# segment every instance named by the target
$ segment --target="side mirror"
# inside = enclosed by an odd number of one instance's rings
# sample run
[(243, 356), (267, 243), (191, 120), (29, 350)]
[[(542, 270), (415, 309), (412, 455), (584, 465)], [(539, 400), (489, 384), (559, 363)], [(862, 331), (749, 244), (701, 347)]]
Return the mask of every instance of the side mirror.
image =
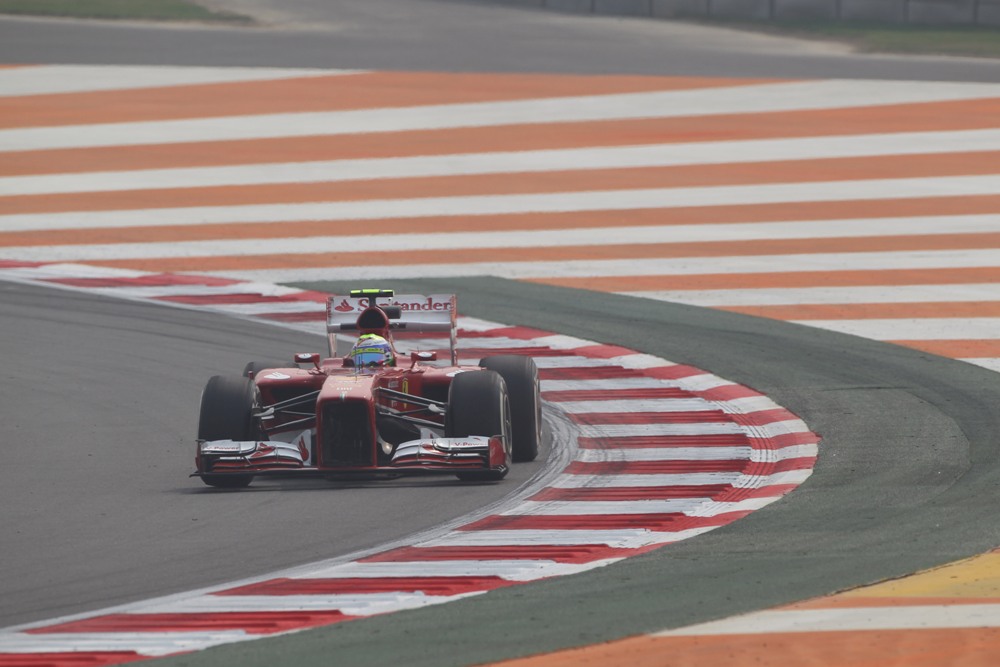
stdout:
[(412, 364), (416, 364), (418, 362), (423, 362), (436, 361), (438, 357), (436, 352), (418, 351), (411, 352), (410, 357)]
[(295, 364), (303, 364), (312, 363), (316, 369), (320, 369), (320, 355), (317, 353), (296, 353), (294, 356), (294, 360)]

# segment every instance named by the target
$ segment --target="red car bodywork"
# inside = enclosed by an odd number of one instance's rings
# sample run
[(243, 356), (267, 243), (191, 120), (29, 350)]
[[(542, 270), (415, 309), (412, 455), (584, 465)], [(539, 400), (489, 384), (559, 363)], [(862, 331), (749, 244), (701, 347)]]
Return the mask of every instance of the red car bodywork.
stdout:
[[(334, 296), (329, 299), (327, 323), (332, 356), (321, 360), (318, 354), (297, 354), (295, 368), (248, 368), (245, 380), (212, 378), (203, 397), (195, 473), (212, 486), (245, 486), (256, 475), (314, 475), (330, 477), (354, 474), (472, 473), (470, 479), (500, 479), (511, 466), (510, 416), (491, 433), (451, 433), (448, 413), (458, 402), (450, 393), (461, 384), (454, 379), (464, 373), (488, 372), (477, 366), (458, 366), (455, 348), (456, 320), (454, 295), (396, 296), (381, 290), (377, 296)], [(335, 356), (339, 335), (355, 339), (366, 332), (383, 336), (395, 347), (396, 336), (444, 334), (451, 357), (449, 366), (432, 365), (440, 351), (412, 352), (408, 358), (397, 355), (396, 366), (356, 369), (350, 356)], [(212, 423), (242, 424), (230, 394), (244, 387), (249, 430), (229, 426), (221, 438)], [(233, 410), (230, 418), (212, 411)], [(506, 402), (505, 387), (498, 401)]]

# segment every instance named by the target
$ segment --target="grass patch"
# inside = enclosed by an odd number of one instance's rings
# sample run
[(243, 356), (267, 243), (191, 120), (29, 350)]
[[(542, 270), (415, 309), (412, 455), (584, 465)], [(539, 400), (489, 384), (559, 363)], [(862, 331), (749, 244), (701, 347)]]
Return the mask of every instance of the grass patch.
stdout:
[(793, 37), (839, 41), (849, 44), (863, 52), (886, 52), (890, 53), (967, 56), (1000, 58), (1000, 29), (981, 26), (931, 26), (925, 25), (822, 21), (740, 21), (714, 20), (706, 23), (724, 24), (730, 27)]
[(231, 23), (248, 24), (253, 21), (248, 17), (234, 13), (214, 11), (188, 0), (0, 0), (0, 13), (42, 16), (107, 19), (121, 19), (171, 21), (225, 22)]

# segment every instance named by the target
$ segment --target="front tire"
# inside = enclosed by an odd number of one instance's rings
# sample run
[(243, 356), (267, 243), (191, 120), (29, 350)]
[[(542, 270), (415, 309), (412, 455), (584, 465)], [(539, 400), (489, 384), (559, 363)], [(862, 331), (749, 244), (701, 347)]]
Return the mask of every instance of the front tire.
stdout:
[[(508, 460), (512, 459), (511, 414), (506, 385), (502, 377), (496, 372), (486, 370), (460, 373), (453, 378), (450, 388), (446, 421), (446, 437), (489, 436), (502, 436)], [(456, 476), (463, 481), (499, 481), (509, 473), (509, 464), (499, 469), (461, 472)]]
[[(257, 439), (258, 434), (252, 413), (259, 402), (256, 386), (250, 379), (243, 377), (214, 376), (209, 380), (202, 394), (198, 433), (198, 440), (227, 440), (243, 441)], [(231, 474), (207, 474), (204, 470), (201, 479), (207, 485), (218, 488), (245, 488), (253, 481), (253, 475)]]
[(287, 365), (280, 362), (256, 361), (251, 361), (245, 365), (243, 372), (243, 377), (252, 378), (250, 379), (256, 378), (259, 373), (264, 370), (281, 368)]
[(498, 373), (503, 377), (509, 392), (513, 430), (512, 454), (514, 462), (527, 462), (535, 460), (539, 452), (542, 426), (538, 368), (531, 357), (515, 355), (499, 355), (485, 358), (480, 361), (480, 366)]

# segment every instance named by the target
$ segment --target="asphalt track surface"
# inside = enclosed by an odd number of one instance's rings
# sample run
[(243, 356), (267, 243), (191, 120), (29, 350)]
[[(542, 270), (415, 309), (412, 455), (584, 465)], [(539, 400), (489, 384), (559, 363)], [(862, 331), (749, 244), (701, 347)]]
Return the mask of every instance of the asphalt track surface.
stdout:
[[(996, 501), (1000, 478), (1000, 375), (966, 364), (868, 340), (740, 315), (634, 299), (490, 280), (468, 280), (460, 293), (461, 312), (622, 345), (700, 367), (763, 392), (796, 413), (824, 437), (815, 475), (791, 496), (726, 528), (596, 572), (491, 592), (476, 599), (170, 659), (163, 664), (296, 664), (360, 664), (465, 665), (703, 621), (818, 595), (982, 552), (1000, 542)], [(444, 496), (438, 488), (332, 488), (322, 485), (228, 494), (213, 492), (187, 478), (198, 393), (208, 375), (240, 369), (245, 361), (323, 344), (312, 336), (197, 313), (2, 284), (5, 446), (2, 623), (24, 622), (240, 577), (374, 545), (396, 535), (401, 523), (415, 530), (484, 503), (481, 487)], [(479, 34), (445, 3), (429, 2), (428, 22), (410, 25), (422, 37), (406, 40), (371, 16), (334, 39), (298, 29), (272, 33), (18, 20), (0, 20), (0, 60), (8, 62), (104, 62), (416, 68), (567, 71), (1000, 80), (1000, 65), (970, 61), (848, 57), (799, 51), (673, 54), (650, 22), (563, 17), (456, 4), (466, 18), (485, 11), (507, 21), (506, 30), (492, 23)], [(461, 37), (435, 43), (434, 19)], [(337, 493), (351, 494), (350, 516), (337, 515)], [(454, 288), (449, 284), (401, 283), (396, 288)], [(564, 31), (545, 41), (540, 25)], [(426, 504), (406, 504), (417, 493)]]
[(212, 374), (239, 375), (248, 360), (286, 360), (296, 351), (326, 352), (326, 338), (241, 320), (57, 290), (0, 282), (0, 311), (3, 315), (0, 357), (4, 359), (4, 380), (0, 394), (6, 434), (0, 492), (3, 567), (0, 571), (0, 626), (18, 624), (220, 583), (372, 547), (460, 517), (506, 495), (541, 467), (541, 462), (517, 465), (502, 485), (463, 484), (449, 477), (347, 482), (316, 480), (257, 480), (247, 491), (218, 492), (187, 476), (194, 468), (194, 442), (202, 387)]
[(662, 74), (693, 76), (718, 76), (1000, 81), (1000, 61), (982, 59), (852, 54), (841, 46), (646, 19), (562, 14), (476, 0), (212, 0), (203, 4), (259, 16), (266, 24), (264, 29), (205, 26), (174, 27), (151, 24), (0, 18), (0, 63), (45, 63), (316, 67), (412, 70)]

